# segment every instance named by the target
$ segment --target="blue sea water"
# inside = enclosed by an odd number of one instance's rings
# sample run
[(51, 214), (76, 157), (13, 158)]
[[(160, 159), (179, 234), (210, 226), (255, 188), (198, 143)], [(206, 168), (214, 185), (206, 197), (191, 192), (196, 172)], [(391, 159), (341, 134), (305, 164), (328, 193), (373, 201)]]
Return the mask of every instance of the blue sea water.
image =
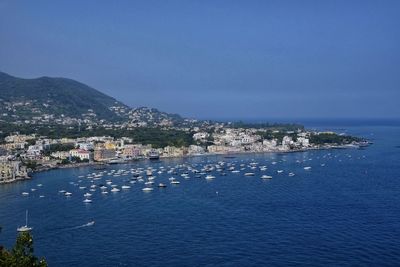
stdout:
[[(133, 184), (131, 189), (105, 195), (100, 194), (99, 189), (92, 194), (93, 204), (82, 203), (84, 191), (69, 182), (91, 185), (90, 179), (77, 177), (98, 171), (91, 167), (74, 169), (54, 170), (36, 174), (31, 181), (0, 186), (0, 224), (3, 228), (0, 234), (0, 243), (10, 248), (15, 241), (17, 227), (25, 223), (25, 210), (29, 209), (29, 223), (33, 228), (35, 254), (45, 256), (50, 266), (294, 266), (399, 266), (400, 257), (400, 127), (395, 125), (389, 126), (322, 126), (318, 127), (359, 135), (371, 139), (375, 144), (363, 150), (353, 149), (325, 150), (280, 154), (274, 153), (237, 155), (235, 159), (218, 156), (163, 160), (159, 162), (142, 161), (130, 164), (108, 166), (107, 169), (158, 168), (186, 164), (200, 169), (204, 164), (216, 164), (220, 161), (235, 164), (237, 170), (243, 163), (246, 169), (237, 174), (229, 172), (224, 177), (214, 170), (215, 180), (196, 179), (192, 173), (189, 179), (166, 173), (156, 175), (155, 183), (162, 182), (169, 186), (164, 189), (154, 188), (153, 192), (142, 192), (143, 184), (139, 183)], [(111, 177), (113, 183), (120, 185), (127, 183), (131, 176)], [(252, 170), (248, 166), (252, 161), (268, 167), (267, 171)], [(64, 189), (74, 194), (68, 199), (57, 192)], [(167, 179), (173, 175), (182, 183), (174, 186)], [(271, 180), (259, 179), (262, 174), (273, 175)], [(243, 172), (254, 171), (256, 176), (246, 177)], [(95, 220), (95, 226), (84, 226), (90, 220)], [(28, 198), (21, 195), (25, 190), (30, 192)], [(295, 172), (295, 176), (289, 177), (288, 172)], [(304, 166), (312, 166), (310, 170), (305, 170)], [(31, 193), (31, 187), (38, 189)]]

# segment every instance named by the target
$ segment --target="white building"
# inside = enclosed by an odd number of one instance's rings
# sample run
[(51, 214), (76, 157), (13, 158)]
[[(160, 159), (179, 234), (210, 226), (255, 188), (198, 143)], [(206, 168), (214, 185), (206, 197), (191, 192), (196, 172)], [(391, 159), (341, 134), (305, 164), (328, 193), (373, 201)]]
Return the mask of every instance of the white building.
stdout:
[(90, 152), (86, 150), (78, 149), (73, 149), (69, 151), (69, 152), (72, 157), (77, 157), (81, 159), (82, 160), (90, 160), (94, 157), (91, 156), (94, 155)]

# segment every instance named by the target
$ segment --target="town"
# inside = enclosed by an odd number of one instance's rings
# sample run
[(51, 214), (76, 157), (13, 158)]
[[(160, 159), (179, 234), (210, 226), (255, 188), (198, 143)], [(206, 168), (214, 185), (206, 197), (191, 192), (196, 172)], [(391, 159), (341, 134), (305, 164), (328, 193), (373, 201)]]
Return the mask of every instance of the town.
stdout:
[(224, 124), (213, 124), (212, 131), (208, 128), (193, 127), (190, 131), (192, 139), (192, 144), (185, 146), (175, 146), (169, 145), (162, 147), (156, 147), (151, 144), (145, 144), (135, 143), (133, 139), (129, 137), (98, 136), (71, 138), (66, 137), (58, 138), (50, 138), (33, 134), (15, 134), (6, 136), (0, 146), (0, 183), (6, 183), (25, 179), (29, 179), (29, 174), (34, 171), (39, 171), (62, 167), (71, 167), (92, 164), (107, 164), (120, 163), (148, 158), (152, 159), (219, 154), (231, 155), (237, 153), (283, 152), (301, 151), (310, 149), (329, 148), (346, 145), (351, 146), (361, 144), (359, 138), (341, 135), (331, 132), (323, 132), (307, 131), (301, 128), (295, 130), (260, 128), (238, 128), (228, 127)]

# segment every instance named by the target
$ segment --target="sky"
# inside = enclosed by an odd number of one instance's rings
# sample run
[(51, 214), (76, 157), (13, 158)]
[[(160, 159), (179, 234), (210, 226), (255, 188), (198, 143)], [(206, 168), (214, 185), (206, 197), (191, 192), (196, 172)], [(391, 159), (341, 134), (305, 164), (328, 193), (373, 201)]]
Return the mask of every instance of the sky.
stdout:
[(202, 119), (322, 118), (400, 118), (400, 1), (382, 0), (270, 1), (266, 0), (218, 1), (163, 0), (127, 1), (34, 1), (0, 0), (0, 71), (22, 78), (34, 78), (42, 76), (71, 78), (87, 84), (133, 107), (145, 106), (154, 107), (164, 111)]

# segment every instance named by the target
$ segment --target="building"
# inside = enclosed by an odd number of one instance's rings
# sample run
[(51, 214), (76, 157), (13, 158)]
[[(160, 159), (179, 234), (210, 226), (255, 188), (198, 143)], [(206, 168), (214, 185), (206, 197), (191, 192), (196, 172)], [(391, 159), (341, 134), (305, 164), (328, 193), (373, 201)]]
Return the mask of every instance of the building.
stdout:
[(123, 151), (122, 152), (122, 156), (126, 158), (137, 158), (141, 156), (142, 154), (142, 152), (140, 146), (134, 145), (124, 145)]
[(78, 144), (79, 148), (80, 149), (85, 150), (90, 151), (88, 150), (93, 150), (94, 148), (94, 147), (93, 143), (80, 143)]
[(96, 148), (94, 151), (94, 160), (97, 161), (107, 161), (116, 157), (116, 150), (114, 149)]
[(84, 150), (80, 149), (73, 149), (69, 151), (71, 157), (76, 157), (80, 159), (81, 160), (92, 160), (93, 156), (93, 154), (89, 151)]
[(58, 151), (51, 153), (51, 157), (58, 159), (66, 159), (70, 157), (70, 153), (67, 151)]
[(23, 179), (28, 178), (27, 170), (25, 166), (22, 166), (22, 163), (19, 161), (10, 161), (6, 160), (2, 159), (4, 160), (0, 160), (0, 183), (4, 183), (14, 181), (19, 179)]

